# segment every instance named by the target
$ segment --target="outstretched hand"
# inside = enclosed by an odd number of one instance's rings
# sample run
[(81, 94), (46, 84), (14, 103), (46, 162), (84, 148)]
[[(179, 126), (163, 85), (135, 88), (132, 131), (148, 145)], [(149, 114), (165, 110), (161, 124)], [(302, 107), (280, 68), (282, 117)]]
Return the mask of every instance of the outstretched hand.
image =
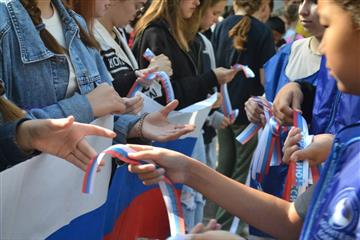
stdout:
[[(140, 145), (127, 145), (136, 151), (127, 155), (132, 159), (139, 160), (143, 160), (145, 159), (154, 162), (154, 164), (134, 165), (129, 165), (129, 171), (138, 175), (145, 185), (150, 185), (155, 184), (164, 179), (165, 174), (172, 182), (177, 183), (185, 183), (187, 179), (188, 166), (191, 164), (192, 159), (178, 152), (166, 149), (156, 147)], [(160, 168), (156, 168), (157, 164)]]
[(148, 139), (162, 142), (174, 140), (185, 134), (191, 132), (195, 129), (195, 125), (185, 124), (173, 124), (168, 121), (168, 116), (171, 111), (175, 110), (178, 104), (178, 100), (174, 100), (168, 104), (161, 110), (159, 112), (155, 112), (150, 114), (145, 117), (142, 130), (143, 136)]
[(31, 120), (23, 122), (17, 129), (16, 140), (21, 149), (25, 151), (36, 150), (54, 155), (64, 159), (70, 162), (81, 169), (85, 171), (89, 161), (97, 155), (96, 151), (94, 150), (84, 138), (85, 136), (92, 135), (100, 136), (110, 138), (114, 138), (116, 134), (112, 131), (95, 125), (78, 123), (74, 121), (74, 117), (70, 115), (70, 117), (62, 119)]

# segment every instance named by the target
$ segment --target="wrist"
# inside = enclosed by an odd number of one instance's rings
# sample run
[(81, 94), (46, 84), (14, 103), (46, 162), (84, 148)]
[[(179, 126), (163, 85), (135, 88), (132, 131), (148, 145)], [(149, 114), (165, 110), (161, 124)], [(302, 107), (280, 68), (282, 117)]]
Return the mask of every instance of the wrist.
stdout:
[(26, 152), (30, 152), (34, 150), (31, 144), (32, 140), (31, 141), (31, 136), (30, 129), (31, 123), (30, 121), (26, 121), (17, 126), (16, 133), (16, 138), (15, 140), (17, 145), (22, 151)]

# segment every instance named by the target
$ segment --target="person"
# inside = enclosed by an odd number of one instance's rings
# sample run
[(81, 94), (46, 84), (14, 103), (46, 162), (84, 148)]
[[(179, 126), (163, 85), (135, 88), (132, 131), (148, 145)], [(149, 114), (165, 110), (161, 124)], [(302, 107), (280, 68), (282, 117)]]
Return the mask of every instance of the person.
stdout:
[[(254, 138), (243, 146), (234, 139), (248, 124), (244, 107), (246, 100), (251, 96), (255, 96), (263, 94), (263, 64), (271, 58), (275, 53), (275, 48), (273, 43), (271, 30), (263, 23), (251, 16), (258, 10), (263, 2), (262, 0), (251, 1), (245, 0), (237, 0), (233, 2), (235, 15), (227, 18), (217, 25), (213, 34), (212, 41), (215, 52), (216, 63), (222, 67), (228, 67), (237, 63), (249, 66), (255, 74), (255, 78), (247, 79), (243, 73), (237, 74), (232, 82), (227, 85), (230, 99), (232, 105), (232, 109), (238, 109), (239, 113), (233, 124), (224, 129), (219, 129), (218, 134), (219, 150), (217, 170), (222, 173), (240, 182), (245, 183), (252, 155), (258, 139)], [(232, 216), (222, 209), (220, 207), (217, 212), (217, 220), (224, 225), (226, 229), (230, 228)], [(239, 231), (245, 231), (245, 226), (239, 227)]]
[[(173, 1), (153, 1), (142, 17), (137, 23), (135, 27), (135, 40), (133, 50), (141, 68), (147, 67), (148, 63), (142, 56), (145, 50), (149, 48), (156, 54), (163, 54), (169, 57), (172, 65), (173, 75), (170, 80), (174, 92), (175, 98), (179, 100), (179, 109), (187, 107), (195, 103), (206, 99), (216, 86), (231, 81), (237, 72), (237, 69), (216, 68), (200, 75), (193, 56), (191, 54), (191, 42), (198, 30), (197, 26), (189, 23), (193, 14), (201, 2), (198, 0), (175, 0)], [(200, 194), (194, 192), (185, 186), (183, 189), (183, 201), (187, 228), (191, 229), (195, 223), (202, 219), (204, 203)], [(205, 152), (203, 138), (199, 137), (196, 142), (192, 155), (201, 161), (205, 161)], [(165, 105), (165, 93), (163, 88), (161, 88), (161, 94), (152, 98), (161, 104)], [(200, 128), (203, 126), (196, 126)]]
[[(26, 113), (4, 97), (4, 83), (0, 81), (0, 164), (0, 172), (23, 161), (25, 157), (23, 153), (37, 151), (49, 153), (57, 156), (66, 160), (85, 171), (90, 160), (96, 156), (96, 152), (87, 142), (84, 137), (88, 135), (93, 135), (111, 138), (115, 138), (115, 133), (110, 130), (90, 124), (83, 124), (75, 122), (73, 116), (63, 119), (30, 120), (26, 117)], [(14, 129), (14, 131), (8, 131), (8, 129)]]
[(271, 15), (272, 11), (273, 11), (273, 7), (274, 3), (273, 0), (263, 0), (261, 5), (259, 9), (253, 14), (251, 15), (260, 21), (264, 23), (266, 23)]
[(276, 16), (271, 16), (266, 23), (267, 26), (271, 28), (273, 36), (274, 43), (278, 51), (283, 45), (287, 42), (283, 39), (283, 36), (285, 32), (285, 24), (283, 20), (280, 17)]
[[(137, 23), (135, 27), (135, 40), (133, 50), (141, 68), (148, 66), (148, 62), (141, 56), (148, 47), (156, 54), (163, 54), (169, 57), (172, 64), (173, 74), (171, 81), (175, 96), (179, 101), (179, 108), (183, 108), (207, 98), (208, 93), (211, 93), (213, 87), (232, 80), (238, 70), (232, 69), (218, 68), (203, 74), (198, 74), (198, 70), (194, 62), (189, 53), (190, 49), (189, 45), (198, 30), (195, 26), (186, 25), (186, 21), (190, 19), (195, 10), (201, 2), (198, 0), (176, 0), (172, 1), (153, 1), (144, 15)], [(160, 96), (153, 97), (155, 100), (164, 105), (165, 101), (165, 93)]]
[(101, 50), (100, 52), (107, 68), (112, 76), (113, 80), (112, 84), (121, 97), (126, 97), (133, 84), (137, 82), (145, 88), (148, 95), (157, 89), (151, 84), (160, 85), (151, 81), (144, 81), (145, 76), (149, 73), (155, 71), (165, 71), (170, 77), (172, 74), (171, 63), (165, 55), (156, 56), (152, 59), (148, 68), (143, 69), (139, 69), (136, 59), (128, 45), (123, 28), (125, 28), (140, 12), (147, 0), (139, 0), (135, 1), (112, 1), (104, 16), (98, 13), (94, 16), (100, 16), (98, 19), (92, 18), (86, 10), (88, 6), (84, 3), (74, 4), (74, 10), (83, 16), (86, 16), (88, 26), (93, 27), (92, 31), (97, 42), (99, 43)]
[[(128, 166), (131, 171), (138, 174), (145, 184), (151, 184), (163, 179), (163, 173), (175, 182), (185, 182), (191, 185), (216, 202), (260, 229), (278, 238), (295, 239), (337, 239), (342, 238), (357, 239), (360, 233), (359, 224), (359, 175), (353, 172), (357, 167), (360, 156), (359, 148), (360, 144), (360, 127), (359, 123), (346, 127), (337, 134), (329, 157), (316, 187), (312, 191), (308, 192), (295, 203), (290, 203), (270, 195), (251, 189), (220, 174), (186, 156), (167, 150), (144, 146), (130, 146), (139, 152), (129, 155), (135, 159), (151, 159), (162, 168), (157, 168), (152, 164), (137, 166)], [(360, 95), (360, 82), (357, 78), (359, 74), (356, 61), (360, 53), (360, 50), (357, 46), (360, 35), (360, 9), (357, 1), (353, 0), (344, 1), (340, 0), (318, 0), (318, 8), (321, 24), (326, 27), (321, 46), (328, 60), (328, 66), (331, 72), (336, 79), (339, 90), (351, 94)], [(315, 150), (324, 152), (328, 149), (319, 149), (320, 144), (330, 146), (334, 141), (328, 139), (320, 142), (314, 142), (307, 148), (301, 151)], [(317, 157), (314, 152), (308, 156)], [(348, 38), (343, 38), (344, 34)]]
[[(195, 24), (199, 25), (199, 31), (196, 35), (191, 46), (191, 51), (200, 73), (204, 73), (216, 68), (215, 57), (213, 47), (211, 42), (204, 33), (217, 23), (219, 18), (225, 7), (227, 1), (221, 0), (202, 1), (192, 18)], [(215, 169), (217, 162), (216, 143), (217, 145), (216, 130), (218, 129), (226, 127), (231, 123), (230, 119), (216, 109), (220, 107), (220, 106), (213, 106), (213, 109), (210, 113), (203, 127), (203, 135), (205, 147), (205, 152), (206, 164)], [(218, 92), (218, 88), (214, 88), (214, 92)], [(222, 103), (222, 95), (219, 102)]]
[[(1, 43), (1, 55), (0, 60), (1, 66), (0, 77), (5, 83), (6, 96), (21, 108), (27, 111), (32, 118), (61, 118), (73, 115), (78, 122), (88, 123), (96, 118), (111, 114), (125, 113), (129, 110), (128, 106), (134, 104), (133, 100), (125, 100), (120, 97), (111, 85), (111, 78), (99, 54), (95, 43), (86, 31), (86, 25), (81, 17), (72, 11), (64, 7), (61, 1), (57, 0), (52, 1), (48, 0), (39, 2), (32, 0), (5, 2), (0, 4), (1, 22), (8, 23), (2, 26), (0, 30), (9, 29), (2, 32)], [(159, 112), (141, 117), (133, 115), (115, 115), (115, 131), (117, 135), (114, 141), (125, 143), (127, 138), (136, 137), (143, 137), (153, 140), (165, 140), (177, 138), (186, 132), (192, 131), (192, 127), (177, 126), (168, 122), (166, 114), (177, 106), (176, 102), (167, 107), (165, 112)], [(101, 4), (106, 5), (108, 1), (100, 1)], [(15, 68), (17, 73), (13, 74)], [(53, 70), (49, 71), (50, 66)]]

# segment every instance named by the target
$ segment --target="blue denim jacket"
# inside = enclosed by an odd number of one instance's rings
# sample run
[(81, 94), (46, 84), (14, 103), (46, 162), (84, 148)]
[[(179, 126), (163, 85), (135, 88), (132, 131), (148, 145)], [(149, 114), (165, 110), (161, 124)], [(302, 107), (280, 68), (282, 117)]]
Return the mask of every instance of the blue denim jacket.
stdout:
[[(76, 21), (86, 30), (86, 24), (82, 18), (74, 12), (65, 8), (60, 0), (51, 0), (58, 11), (63, 24), (63, 28), (68, 51), (74, 68), (79, 90), (71, 97), (65, 99), (66, 92), (69, 79), (69, 71), (66, 57), (61, 54), (55, 54), (46, 48), (39, 34), (30, 17), (19, 0), (0, 0), (0, 79), (5, 82), (6, 96), (20, 107), (28, 111), (30, 118), (60, 118), (73, 115), (78, 122), (88, 123), (95, 120), (90, 103), (85, 95), (93, 90), (98, 84), (105, 83), (111, 84), (111, 78), (97, 50), (88, 47), (81, 41)], [(139, 119), (136, 115), (122, 115), (115, 118), (115, 130), (117, 134), (117, 142), (125, 142), (127, 133)], [(15, 133), (6, 133), (13, 137)]]

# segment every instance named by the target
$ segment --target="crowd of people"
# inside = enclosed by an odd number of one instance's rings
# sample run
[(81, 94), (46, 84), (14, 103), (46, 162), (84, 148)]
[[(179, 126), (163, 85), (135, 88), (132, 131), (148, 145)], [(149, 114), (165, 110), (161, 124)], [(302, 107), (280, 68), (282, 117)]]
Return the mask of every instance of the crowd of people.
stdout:
[[(360, 229), (360, 4), (357, 0), (285, 0), (282, 9), (274, 10), (274, 0), (233, 0), (230, 12), (225, 0), (10, 0), (0, 2), (0, 171), (5, 171), (44, 152), (57, 156), (85, 171), (97, 153), (84, 137), (90, 135), (111, 138), (114, 144), (127, 144), (136, 151), (128, 156), (136, 160), (150, 159), (153, 164), (129, 165), (129, 171), (138, 175), (145, 185), (157, 184), (165, 176), (174, 182), (183, 184), (181, 198), (187, 235), (183, 239), (334, 239), (360, 239)], [(171, 123), (168, 118), (170, 112), (190, 106), (207, 98), (216, 92), (217, 100), (203, 126)], [(319, 172), (319, 179), (313, 171), (311, 182), (290, 201), (284, 197), (292, 167), (304, 161)], [(196, 141), (192, 155), (187, 156), (172, 150), (150, 146), (152, 141), (168, 142), (191, 132), (196, 128), (202, 130)], [(148, 114), (139, 114), (145, 102), (139, 95), (132, 97), (127, 95), (134, 84), (140, 84), (143, 93), (164, 106), (162, 110)], [(250, 176), (261, 155), (262, 148), (270, 149), (269, 159), (278, 157), (281, 161), (276, 164), (269, 160), (265, 176)], [(155, 72), (161, 72), (169, 76), (176, 101), (167, 102), (167, 91), (157, 75), (149, 80), (148, 76)], [(207, 227), (196, 224), (204, 222), (205, 198), (218, 204), (216, 214)], [(246, 142), (240, 143), (235, 138), (248, 129), (249, 123), (263, 129)], [(231, 108), (239, 110), (235, 118), (223, 111), (224, 97), (220, 88), (227, 87)], [(108, 129), (90, 124), (94, 120), (106, 116), (113, 116), (114, 129)], [(306, 120), (309, 131), (305, 133), (295, 124), (298, 112)], [(278, 146), (260, 140), (269, 127), (269, 138), (279, 142)], [(249, 67), (256, 77), (250, 78), (236, 64)], [(156, 55), (150, 60), (142, 56), (148, 48)], [(231, 234), (235, 216), (240, 218), (240, 224)], [(308, 133), (307, 146), (301, 145)]]

